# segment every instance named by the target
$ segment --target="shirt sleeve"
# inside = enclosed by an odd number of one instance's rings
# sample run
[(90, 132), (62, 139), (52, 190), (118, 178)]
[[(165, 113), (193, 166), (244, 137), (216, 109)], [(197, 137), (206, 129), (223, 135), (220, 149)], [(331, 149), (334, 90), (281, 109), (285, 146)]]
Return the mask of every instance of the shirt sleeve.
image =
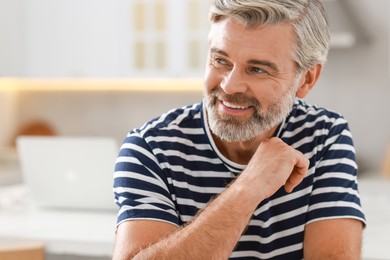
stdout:
[(117, 225), (127, 220), (142, 219), (148, 219), (172, 223), (179, 226), (179, 220), (174, 201), (170, 192), (168, 180), (159, 162), (153, 153), (152, 149), (141, 135), (136, 132), (131, 132), (123, 143), (118, 156), (115, 167), (114, 180), (114, 193), (116, 202), (120, 208), (118, 214)]
[(342, 218), (351, 218), (360, 220), (366, 225), (365, 217), (361, 205), (358, 191), (357, 170), (355, 151), (351, 134), (347, 122), (343, 117), (336, 119), (330, 128), (322, 150), (318, 155), (313, 183), (313, 188), (310, 201), (307, 224), (308, 223), (323, 219)]

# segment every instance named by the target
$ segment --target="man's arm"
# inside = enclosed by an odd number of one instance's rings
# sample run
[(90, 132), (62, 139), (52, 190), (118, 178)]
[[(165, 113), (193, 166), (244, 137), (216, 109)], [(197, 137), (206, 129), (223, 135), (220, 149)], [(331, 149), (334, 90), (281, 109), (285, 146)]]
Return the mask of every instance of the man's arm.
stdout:
[(333, 219), (317, 221), (309, 224), (305, 227), (304, 244), (304, 259), (326, 260), (341, 259), (358, 260), (360, 259), (362, 243), (362, 235), (363, 225), (361, 221), (353, 219)]
[(245, 191), (239, 188), (236, 183), (210, 203), (194, 220), (185, 226), (179, 229), (174, 225), (156, 221), (128, 221), (119, 225), (116, 243), (115, 255), (114, 259), (173, 259), (173, 255), (175, 259), (226, 259), (228, 258), (246, 226), (256, 206), (253, 198), (245, 195)]
[(141, 250), (155, 243), (162, 238), (178, 230), (178, 227), (172, 224), (160, 221), (150, 220), (130, 220), (120, 224), (116, 233), (116, 237), (113, 260), (114, 259), (118, 260), (131, 259)]
[(246, 168), (240, 175), (225, 191), (212, 201), (196, 216), (194, 220), (182, 228), (178, 229), (173, 225), (155, 221), (129, 221), (119, 225), (114, 255), (114, 259), (131, 259), (134, 255), (134, 259), (169, 259), (176, 258), (205, 259), (225, 259), (229, 257), (258, 204), (273, 194), (284, 184), (287, 191), (291, 191), (303, 178), (306, 174), (309, 163), (302, 153), (290, 147), (278, 138), (273, 138), (262, 142), (258, 149)]

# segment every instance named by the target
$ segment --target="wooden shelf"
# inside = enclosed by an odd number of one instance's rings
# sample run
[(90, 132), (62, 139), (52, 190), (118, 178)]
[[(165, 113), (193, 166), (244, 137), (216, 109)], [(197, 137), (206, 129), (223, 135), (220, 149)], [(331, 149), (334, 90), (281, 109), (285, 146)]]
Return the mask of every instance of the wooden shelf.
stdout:
[(198, 78), (154, 78), (152, 79), (142, 78), (85, 78), (81, 79), (75, 78), (4, 78), (0, 79), (0, 91), (132, 91), (175, 92), (197, 92), (202, 91), (202, 79)]

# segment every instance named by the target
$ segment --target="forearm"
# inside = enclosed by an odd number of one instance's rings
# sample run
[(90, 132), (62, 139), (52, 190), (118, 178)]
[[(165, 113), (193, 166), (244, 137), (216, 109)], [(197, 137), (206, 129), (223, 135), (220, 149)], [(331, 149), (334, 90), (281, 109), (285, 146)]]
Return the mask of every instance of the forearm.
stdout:
[(225, 259), (229, 257), (252, 215), (261, 198), (251, 195), (241, 181), (237, 181), (214, 200), (203, 210), (198, 214), (192, 222), (167, 237), (139, 252), (134, 259), (173, 259), (173, 257), (179, 259), (183, 258), (192, 259)]

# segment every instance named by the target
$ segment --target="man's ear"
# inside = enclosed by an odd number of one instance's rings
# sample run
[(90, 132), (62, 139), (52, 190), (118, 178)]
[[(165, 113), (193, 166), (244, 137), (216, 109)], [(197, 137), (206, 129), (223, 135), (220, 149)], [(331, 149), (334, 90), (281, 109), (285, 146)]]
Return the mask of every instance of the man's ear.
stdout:
[(296, 96), (299, 98), (303, 98), (308, 94), (315, 84), (319, 78), (322, 70), (323, 65), (321, 64), (317, 64), (307, 70), (302, 77), (300, 84), (300, 86), (296, 92)]

